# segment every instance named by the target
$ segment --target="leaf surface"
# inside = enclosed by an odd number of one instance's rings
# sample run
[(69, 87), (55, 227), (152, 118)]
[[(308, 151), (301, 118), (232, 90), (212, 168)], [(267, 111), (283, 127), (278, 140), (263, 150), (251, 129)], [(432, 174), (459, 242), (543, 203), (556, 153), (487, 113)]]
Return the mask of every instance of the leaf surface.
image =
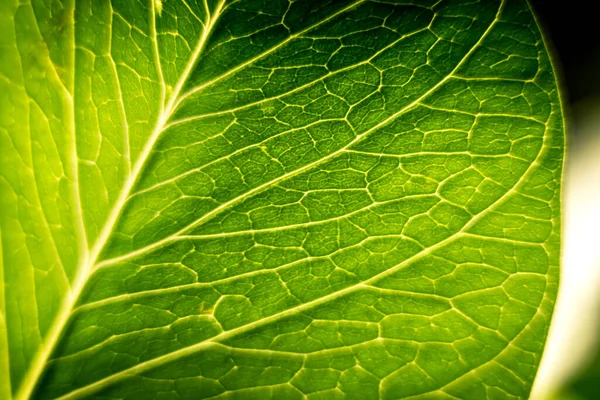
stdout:
[(550, 59), (535, 19), (525, 1), (242, 0), (10, 2), (0, 4), (0, 219), (1, 227), (0, 300), (0, 398), (39, 398), (396, 399), (527, 398), (539, 362), (557, 290), (560, 241), (560, 186), (564, 141), (561, 107)]

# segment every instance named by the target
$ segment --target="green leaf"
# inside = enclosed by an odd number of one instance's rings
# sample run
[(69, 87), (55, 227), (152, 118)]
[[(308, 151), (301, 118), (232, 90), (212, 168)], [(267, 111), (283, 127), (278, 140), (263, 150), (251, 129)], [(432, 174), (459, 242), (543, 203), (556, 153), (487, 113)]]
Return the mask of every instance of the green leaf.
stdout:
[(534, 17), (525, 0), (488, 1), (386, 0), (153, 0), (7, 1), (0, 2), (0, 211), (2, 254), (0, 295), (0, 398), (45, 398), (392, 399), (403, 398), (434, 399), (527, 398), (539, 362), (557, 290), (560, 238), (560, 182), (564, 145), (561, 107), (550, 59)]

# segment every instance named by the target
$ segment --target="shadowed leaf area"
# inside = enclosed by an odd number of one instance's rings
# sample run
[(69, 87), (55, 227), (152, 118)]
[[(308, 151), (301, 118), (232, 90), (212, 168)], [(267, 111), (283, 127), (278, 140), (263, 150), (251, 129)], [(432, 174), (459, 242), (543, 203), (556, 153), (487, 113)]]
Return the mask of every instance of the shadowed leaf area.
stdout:
[(564, 146), (562, 113), (551, 61), (531, 10), (525, 0), (162, 0), (6, 1), (0, 3), (0, 225), (1, 229), (0, 300), (0, 397), (4, 399), (425, 399), (520, 399), (528, 396), (542, 352), (557, 290), (560, 237), (560, 182)]

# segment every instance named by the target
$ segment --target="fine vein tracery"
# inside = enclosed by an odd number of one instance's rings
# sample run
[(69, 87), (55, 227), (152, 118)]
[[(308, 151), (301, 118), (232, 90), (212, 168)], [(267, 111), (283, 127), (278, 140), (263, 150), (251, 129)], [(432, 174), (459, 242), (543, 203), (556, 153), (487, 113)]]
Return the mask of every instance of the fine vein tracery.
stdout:
[[(23, 75), (53, 76), (15, 91), (11, 98), (37, 105), (43, 118), (31, 119), (28, 157), (21, 157), (17, 126), (0, 125), (11, 137), (6, 157), (23, 171), (18, 178), (2, 165), (1, 184), (12, 204), (0, 216), (6, 305), (0, 302), (1, 329), (5, 329), (11, 381), (7, 387), (15, 398), (138, 398), (152, 392), (175, 398), (394, 398), (527, 398), (539, 361), (556, 291), (560, 224), (559, 194), (563, 140), (560, 104), (551, 63), (535, 20), (525, 1), (325, 1), (190, 0), (135, 2), (78, 2), (64, 17), (74, 28), (64, 34), (47, 28), (45, 8), (27, 4), (9, 14), (33, 23), (45, 62), (29, 65), (31, 48), (16, 42), (14, 59), (23, 63)], [(5, 261), (33, 270), (34, 279), (19, 273)], [(28, 222), (42, 216), (46, 227), (43, 232)], [(63, 48), (71, 49), (72, 61), (59, 59)], [(48, 266), (39, 260), (50, 255), (58, 261)], [(31, 200), (27, 187), (30, 181), (37, 198)]]

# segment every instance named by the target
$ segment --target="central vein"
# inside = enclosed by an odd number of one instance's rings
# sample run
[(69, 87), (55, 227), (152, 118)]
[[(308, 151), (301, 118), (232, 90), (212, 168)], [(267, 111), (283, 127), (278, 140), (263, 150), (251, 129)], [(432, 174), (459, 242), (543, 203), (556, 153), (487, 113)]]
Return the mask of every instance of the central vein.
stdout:
[[(44, 370), (45, 366), (56, 346), (87, 281), (95, 268), (101, 253), (108, 242), (111, 234), (138, 179), (156, 143), (176, 108), (184, 86), (197, 62), (222, 11), (225, 1), (221, 0), (212, 14), (207, 12), (207, 18), (204, 30), (190, 58), (167, 103), (163, 105), (155, 126), (140, 155), (137, 159), (96, 241), (87, 255), (80, 264), (70, 292), (65, 297), (62, 305), (45, 339), (35, 357), (15, 397), (18, 400), (25, 400), (30, 398)], [(160, 61), (158, 51), (155, 52), (157, 68), (160, 68)]]

